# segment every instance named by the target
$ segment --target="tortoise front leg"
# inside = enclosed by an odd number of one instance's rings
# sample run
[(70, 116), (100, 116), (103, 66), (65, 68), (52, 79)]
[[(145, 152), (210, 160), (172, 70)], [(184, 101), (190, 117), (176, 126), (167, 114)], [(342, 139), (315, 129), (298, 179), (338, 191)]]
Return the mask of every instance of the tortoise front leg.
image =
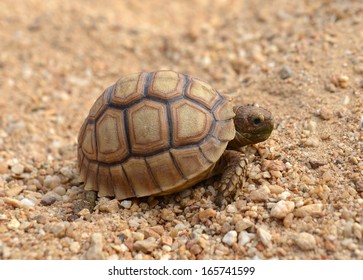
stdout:
[(222, 173), (222, 176), (220, 180), (217, 185), (217, 190), (218, 192), (216, 200), (216, 204), (221, 207), (225, 207), (229, 203), (230, 203), (237, 193), (237, 190), (242, 188), (245, 181), (245, 178), (247, 167), (248, 162), (245, 155), (241, 152), (230, 150), (226, 150), (217, 164), (215, 168), (215, 174)]

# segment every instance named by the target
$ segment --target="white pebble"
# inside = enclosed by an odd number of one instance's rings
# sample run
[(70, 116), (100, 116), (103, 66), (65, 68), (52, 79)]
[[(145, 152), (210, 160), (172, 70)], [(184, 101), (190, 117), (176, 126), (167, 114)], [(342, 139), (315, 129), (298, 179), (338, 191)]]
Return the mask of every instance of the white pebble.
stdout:
[(222, 240), (222, 242), (228, 245), (231, 245), (237, 241), (237, 232), (233, 230), (228, 232), (224, 235), (224, 236)]
[(131, 218), (128, 222), (129, 226), (132, 227), (138, 228), (140, 226), (139, 219), (136, 217)]
[(257, 233), (260, 238), (262, 243), (266, 246), (270, 246), (271, 244), (272, 236), (269, 231), (268, 231), (265, 229), (261, 227), (257, 229)]
[(120, 246), (120, 250), (121, 252), (125, 252), (129, 250), (127, 246), (125, 244), (121, 244)]
[(30, 208), (35, 206), (35, 203), (31, 200), (27, 198), (25, 198), (21, 200), (20, 203), (20, 204), (22, 208)]
[(294, 202), (281, 200), (272, 208), (271, 212), (271, 216), (279, 219), (283, 219), (287, 214), (291, 213), (294, 209), (295, 205), (294, 206)]
[(226, 210), (227, 213), (235, 213), (237, 210), (235, 205), (229, 204), (231, 205), (227, 205)]
[(124, 200), (122, 201), (121, 201), (120, 205), (126, 209), (129, 209), (131, 207), (132, 203), (132, 201), (130, 200)]
[(291, 193), (287, 191), (285, 191), (283, 192), (278, 195), (279, 200), (280, 199), (281, 200), (285, 200), (292, 195), (291, 194)]
[(238, 243), (239, 247), (242, 247), (251, 241), (255, 236), (255, 234), (248, 233), (247, 231), (241, 231), (238, 236)]

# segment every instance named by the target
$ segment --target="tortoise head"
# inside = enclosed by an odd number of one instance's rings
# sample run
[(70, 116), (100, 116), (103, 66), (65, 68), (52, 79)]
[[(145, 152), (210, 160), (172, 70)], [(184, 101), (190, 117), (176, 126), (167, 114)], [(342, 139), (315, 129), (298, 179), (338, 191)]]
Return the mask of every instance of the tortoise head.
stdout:
[(237, 106), (233, 108), (235, 113), (234, 122), (236, 130), (236, 134), (234, 139), (229, 143), (228, 148), (233, 149), (237, 149), (243, 146), (253, 144), (264, 141), (269, 137), (273, 129), (274, 125), (273, 117), (271, 113), (265, 109), (250, 105), (245, 106)]

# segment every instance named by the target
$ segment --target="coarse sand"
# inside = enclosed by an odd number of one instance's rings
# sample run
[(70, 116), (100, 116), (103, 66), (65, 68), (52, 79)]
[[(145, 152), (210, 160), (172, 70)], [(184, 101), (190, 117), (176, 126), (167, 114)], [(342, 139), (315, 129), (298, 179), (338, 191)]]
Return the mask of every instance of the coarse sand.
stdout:
[[(363, 259), (363, 9), (361, 1), (317, 0), (298, 1), (276, 0), (160, 1), (101, 1), (39, 0), (19, 1), (1, 0), (0, 5), (0, 259)], [(91, 206), (75, 211), (77, 202), (84, 193), (77, 169), (76, 147), (78, 131), (92, 104), (104, 89), (127, 73), (168, 69), (189, 74), (207, 81), (222, 93), (234, 95), (236, 104), (255, 103), (271, 111), (275, 117), (276, 127), (268, 141), (243, 149), (250, 161), (247, 180), (234, 201), (222, 210), (215, 203), (217, 177), (182, 192), (166, 196), (118, 201), (111, 198), (98, 199), (94, 211)]]

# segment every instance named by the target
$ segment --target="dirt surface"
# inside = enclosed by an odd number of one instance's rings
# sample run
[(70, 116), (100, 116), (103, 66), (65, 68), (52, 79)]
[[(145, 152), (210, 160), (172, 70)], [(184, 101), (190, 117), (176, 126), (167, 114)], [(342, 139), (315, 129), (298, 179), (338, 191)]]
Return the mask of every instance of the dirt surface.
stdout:
[[(2, 0), (0, 7), (0, 259), (363, 259), (363, 27), (363, 6), (361, 1), (287, 1), (283, 0), (267, 1), (106, 1), (21, 1)], [(104, 89), (126, 73), (170, 69), (202, 78), (224, 93), (234, 93), (236, 103), (256, 103), (272, 111), (276, 120), (276, 128), (268, 141), (243, 150), (251, 160), (247, 181), (233, 203), (221, 210), (214, 202), (216, 192), (211, 179), (181, 193), (162, 197), (118, 201), (104, 198), (98, 201), (94, 212), (79, 206), (76, 200), (83, 196), (83, 184), (79, 181), (76, 159), (76, 142), (78, 131), (92, 104)]]

